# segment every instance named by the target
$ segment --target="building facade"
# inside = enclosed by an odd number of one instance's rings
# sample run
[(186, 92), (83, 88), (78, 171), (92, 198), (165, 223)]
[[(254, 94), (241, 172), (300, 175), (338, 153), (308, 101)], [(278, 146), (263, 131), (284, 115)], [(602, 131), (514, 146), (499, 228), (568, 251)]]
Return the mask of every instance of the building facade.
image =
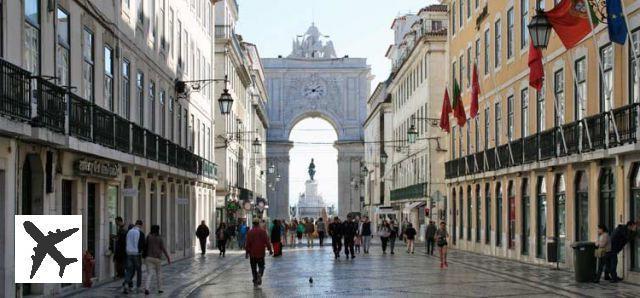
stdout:
[[(529, 87), (528, 74), (529, 33), (526, 26), (538, 5), (549, 10), (555, 5), (554, 1), (463, 1), (445, 1), (449, 8), (449, 86), (454, 79), (460, 82), (465, 107), (469, 106), (473, 64), (477, 64), (481, 92), (478, 117), (467, 121), (466, 127), (452, 127), (446, 173), (448, 205), (448, 222), (454, 245), (458, 248), (531, 263), (546, 264), (556, 256), (561, 267), (573, 268), (571, 244), (578, 241), (595, 241), (598, 224), (603, 224), (611, 231), (619, 224), (640, 218), (637, 190), (639, 157), (636, 137), (638, 104), (638, 80), (634, 50), (640, 37), (636, 31), (640, 26), (640, 4), (636, 1), (623, 1), (629, 15), (627, 21), (634, 42), (623, 46), (610, 43), (605, 23), (596, 26), (594, 31), (574, 48), (567, 51), (554, 33), (544, 52), (544, 86), (540, 92)], [(618, 271), (623, 271), (626, 279), (638, 280), (640, 276), (636, 272), (640, 267), (640, 250), (637, 238), (621, 252)]]
[(217, 205), (220, 211), (216, 224), (223, 221), (234, 225), (240, 218), (250, 223), (252, 216), (262, 216), (264, 211), (255, 209), (259, 201), (266, 202), (266, 169), (265, 146), (267, 122), (265, 105), (267, 101), (267, 95), (264, 83), (264, 71), (256, 46), (242, 41), (242, 36), (236, 33), (235, 28), (239, 15), (237, 2), (233, 0), (226, 0), (215, 3), (215, 78), (220, 79), (226, 78), (227, 82), (217, 82), (215, 86), (216, 94), (221, 94), (226, 88), (234, 100), (230, 113), (222, 116), (220, 109), (216, 110), (216, 127), (215, 138), (216, 162), (220, 165), (219, 179), (220, 183), (217, 189)]
[[(375, 93), (371, 100), (378, 101), (371, 111), (376, 114), (379, 120), (370, 120), (371, 127), (381, 133), (380, 144), (366, 144), (372, 148), (366, 152), (378, 159), (380, 155), (372, 152), (385, 152), (388, 157), (387, 163), (383, 165), (378, 161), (373, 161), (373, 165), (377, 172), (366, 180), (378, 185), (365, 188), (382, 196), (381, 207), (390, 207), (394, 210), (391, 214), (388, 208), (377, 208), (378, 214), (377, 218), (392, 215), (400, 222), (410, 222), (418, 230), (430, 219), (436, 219), (438, 212), (444, 205), (444, 170), (440, 165), (446, 160), (444, 134), (437, 126), (445, 87), (446, 75), (442, 68), (446, 60), (447, 8), (443, 5), (431, 5), (421, 9), (417, 14), (409, 14), (396, 18), (391, 26), (396, 38), (386, 54), (391, 61), (392, 69), (390, 76), (382, 87), (385, 93)], [(408, 135), (409, 130), (415, 130), (415, 142), (409, 140)], [(384, 190), (381, 185), (388, 186), (389, 190)], [(387, 124), (390, 128), (387, 137)]]
[(152, 225), (159, 224), (173, 260), (192, 256), (194, 243), (193, 231), (200, 220), (212, 222), (216, 181), (210, 132), (214, 130), (213, 112), (214, 89), (209, 87), (193, 88), (189, 94), (175, 92), (175, 81), (204, 80), (213, 74), (213, 4), (209, 1), (55, 1), (26, 0), (22, 1), (1, 1), (0, 92), (0, 167), (0, 214), (3, 225), (0, 243), (4, 248), (0, 262), (0, 287), (6, 297), (35, 294), (55, 295), (79, 286), (52, 284), (15, 285), (13, 281), (14, 214), (83, 214), (83, 251), (89, 251), (95, 258), (94, 278), (98, 283), (112, 280), (115, 273), (112, 257), (114, 243), (111, 236), (116, 233), (115, 216), (122, 216), (127, 224), (143, 219), (145, 233)]

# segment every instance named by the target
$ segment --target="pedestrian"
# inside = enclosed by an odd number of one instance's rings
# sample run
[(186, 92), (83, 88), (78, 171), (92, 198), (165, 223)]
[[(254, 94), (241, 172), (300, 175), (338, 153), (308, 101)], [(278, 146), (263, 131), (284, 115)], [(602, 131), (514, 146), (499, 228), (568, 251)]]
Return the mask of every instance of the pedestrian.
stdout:
[(289, 232), (289, 243), (290, 247), (294, 247), (296, 245), (296, 241), (297, 227), (298, 224), (296, 219), (293, 219), (289, 224), (288, 228)]
[(434, 221), (429, 221), (429, 223), (426, 229), (425, 235), (426, 245), (427, 254), (432, 255), (434, 254), (435, 238), (435, 233), (437, 229), (436, 225), (435, 225)]
[(134, 293), (138, 293), (142, 283), (142, 268), (141, 263), (145, 245), (145, 235), (142, 230), (143, 224), (142, 220), (137, 220), (134, 227), (127, 232), (126, 239), (126, 247), (127, 261), (125, 275), (125, 280), (123, 286), (123, 293), (127, 295), (133, 286), (133, 276), (136, 275), (136, 288)]
[(260, 286), (262, 283), (262, 277), (264, 272), (265, 260), (265, 249), (269, 249), (269, 254), (272, 255), (273, 253), (266, 231), (260, 227), (260, 223), (258, 219), (254, 219), (252, 228), (247, 234), (247, 240), (245, 245), (246, 249), (245, 257), (249, 259), (252, 272), (253, 281), (254, 287)]
[(617, 255), (624, 247), (629, 241), (635, 237), (636, 227), (636, 223), (632, 221), (628, 221), (625, 225), (620, 225), (612, 232), (610, 240), (611, 242), (611, 250), (605, 255), (608, 261), (609, 265), (610, 281), (614, 283), (622, 281), (622, 278), (619, 278), (617, 274), (617, 262), (618, 264)]
[(334, 216), (334, 221), (329, 225), (329, 229), (328, 231), (330, 238), (331, 236), (333, 250), (335, 259), (339, 259), (340, 255), (340, 252), (342, 248), (342, 241), (343, 233), (342, 224), (339, 219), (340, 218), (336, 216), (335, 218)]
[(597, 271), (593, 281), (595, 283), (599, 283), (600, 278), (604, 269), (605, 280), (610, 280), (610, 269), (607, 264), (609, 263), (607, 259), (607, 253), (611, 251), (611, 243), (607, 228), (604, 224), (599, 224), (597, 232), (598, 236), (596, 243), (596, 247), (595, 256), (597, 259)]
[(361, 228), (360, 230), (360, 234), (362, 237), (362, 245), (364, 253), (364, 254), (368, 254), (369, 253), (370, 245), (372, 234), (371, 223), (368, 216), (364, 216), (362, 222)]
[(228, 234), (228, 230), (226, 225), (223, 221), (218, 228), (217, 227), (216, 234), (217, 246), (219, 250), (219, 256), (221, 257), (225, 257), (227, 240), (229, 239)]
[(207, 238), (210, 234), (210, 233), (209, 229), (205, 223), (205, 220), (202, 220), (200, 225), (198, 226), (196, 231), (196, 235), (199, 241), (201, 250), (201, 255), (205, 255), (206, 251), (206, 242)]
[(378, 231), (378, 235), (380, 236), (382, 247), (383, 254), (386, 254), (386, 251), (390, 235), (391, 235), (391, 229), (389, 223), (385, 221), (383, 221)]
[(323, 246), (323, 241), (325, 237), (325, 224), (322, 218), (320, 216), (316, 222), (316, 230), (318, 235), (319, 241), (319, 245), (322, 246)]
[(149, 289), (153, 274), (155, 273), (157, 285), (157, 294), (163, 294), (162, 287), (161, 264), (163, 254), (166, 258), (169, 265), (171, 263), (169, 255), (165, 247), (164, 241), (160, 235), (160, 225), (153, 225), (146, 241), (146, 254), (145, 262), (147, 269), (147, 276), (145, 286), (145, 295), (149, 295), (150, 293)]
[(405, 219), (407, 218), (403, 219), (400, 230), (401, 236), (404, 242), (406, 243), (407, 241), (406, 235), (405, 233), (409, 223), (407, 219)]
[(306, 219), (305, 222), (305, 233), (307, 240), (307, 246), (309, 247), (313, 247), (313, 241), (314, 243), (313, 235), (315, 231), (315, 227), (312, 219)]
[(350, 215), (348, 215), (347, 220), (343, 224), (342, 229), (344, 240), (344, 247), (345, 253), (347, 260), (349, 257), (350, 253), (353, 260), (355, 258), (354, 249), (354, 240), (357, 233), (358, 225), (357, 223), (353, 221), (353, 217)]
[(279, 220), (273, 220), (273, 225), (271, 229), (270, 239), (273, 247), (274, 252), (273, 257), (277, 257), (282, 255), (281, 239), (281, 226), (279, 222)]
[(127, 257), (126, 250), (126, 239), (127, 231), (125, 228), (124, 220), (119, 216), (115, 218), (115, 222), (117, 226), (117, 233), (115, 236), (114, 254), (113, 259), (117, 278), (121, 278), (125, 276), (125, 270)]
[(414, 243), (417, 232), (413, 227), (412, 223), (409, 223), (405, 232), (405, 234), (407, 242), (407, 253), (409, 253), (413, 254), (414, 252)]
[(296, 237), (297, 235), (298, 243), (301, 243), (302, 241), (302, 237), (305, 231), (305, 226), (303, 220), (300, 220), (297, 226)]
[(287, 246), (287, 242), (288, 238), (287, 239), (288, 229), (287, 224), (285, 220), (280, 220), (281, 226), (282, 248)]
[(248, 229), (244, 219), (241, 219), (238, 228), (237, 238), (238, 244), (239, 249), (244, 249), (245, 242), (246, 240), (246, 236)]
[(446, 229), (446, 225), (443, 220), (440, 224), (440, 228), (435, 232), (436, 243), (439, 249), (440, 259), (440, 268), (448, 267), (447, 258), (447, 250), (449, 237), (449, 233)]
[(227, 247), (225, 248), (233, 249), (233, 244), (236, 237), (236, 227), (234, 223), (232, 221), (227, 227), (226, 231), (227, 233), (227, 242), (226, 240)]
[(394, 255), (395, 242), (399, 235), (398, 226), (396, 225), (394, 220), (391, 220), (389, 225), (390, 227), (389, 245), (390, 249), (390, 254)]

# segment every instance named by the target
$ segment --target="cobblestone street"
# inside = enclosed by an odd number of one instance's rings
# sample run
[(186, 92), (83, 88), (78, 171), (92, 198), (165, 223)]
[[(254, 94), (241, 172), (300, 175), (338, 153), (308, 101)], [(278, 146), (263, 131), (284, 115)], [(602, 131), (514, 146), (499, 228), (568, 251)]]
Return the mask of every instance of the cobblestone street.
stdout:
[[(204, 256), (182, 261), (164, 267), (165, 297), (270, 297), (331, 296), (335, 297), (354, 296), (397, 297), (454, 296), (462, 297), (501, 296), (551, 297), (557, 296), (574, 297), (637, 297), (640, 285), (626, 283), (612, 284), (605, 282), (598, 284), (580, 284), (573, 282), (573, 272), (562, 271), (458, 251), (450, 252), (449, 269), (440, 269), (438, 258), (425, 256), (423, 248), (419, 248), (414, 255), (408, 255), (401, 245), (394, 255), (382, 255), (379, 246), (374, 245), (369, 255), (357, 255), (356, 259), (334, 261), (330, 246), (309, 248), (303, 247), (285, 250), (282, 258), (268, 258), (262, 287), (255, 289), (252, 284), (249, 263), (239, 251), (230, 252), (225, 259), (219, 258), (214, 251)], [(127, 296), (120, 294), (120, 280), (74, 294), (78, 297), (102, 297)], [(309, 284), (309, 277), (313, 277), (313, 284)], [(137, 296), (130, 293), (129, 297)]]

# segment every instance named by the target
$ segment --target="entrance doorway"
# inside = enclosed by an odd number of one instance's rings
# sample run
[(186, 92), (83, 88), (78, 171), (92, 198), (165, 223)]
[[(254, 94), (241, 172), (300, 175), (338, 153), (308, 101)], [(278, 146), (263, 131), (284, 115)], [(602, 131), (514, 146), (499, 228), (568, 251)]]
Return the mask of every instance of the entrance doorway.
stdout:
[(26, 215), (34, 215), (43, 214), (44, 208), (43, 202), (44, 192), (43, 185), (44, 187), (44, 172), (41, 161), (38, 155), (34, 154), (28, 154), (23, 165), (22, 172), (22, 191), (21, 214)]
[(87, 186), (87, 244), (87, 248), (90, 253), (94, 256), (96, 256), (96, 240), (97, 226), (96, 221), (98, 220), (97, 211), (99, 208), (99, 203), (95, 200), (97, 200), (97, 190), (98, 186), (94, 183), (88, 183)]
[(615, 227), (614, 209), (615, 201), (615, 183), (614, 174), (611, 168), (602, 168), (599, 183), (600, 192), (599, 211), (599, 223), (605, 225), (611, 232)]

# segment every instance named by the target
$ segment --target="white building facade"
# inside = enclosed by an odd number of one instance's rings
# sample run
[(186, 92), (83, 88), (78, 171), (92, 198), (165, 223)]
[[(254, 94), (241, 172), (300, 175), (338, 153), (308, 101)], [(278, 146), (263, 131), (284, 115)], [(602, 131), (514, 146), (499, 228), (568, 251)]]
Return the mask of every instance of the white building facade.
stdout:
[(115, 273), (112, 255), (114, 244), (112, 237), (116, 232), (115, 217), (120, 215), (127, 224), (143, 219), (145, 233), (154, 225), (159, 225), (173, 260), (193, 255), (194, 229), (201, 219), (212, 223), (216, 181), (211, 133), (214, 129), (214, 89), (205, 85), (188, 93), (176, 93), (175, 81), (206, 80), (213, 74), (214, 13), (212, 1), (60, 1), (24, 0), (20, 1), (1, 1), (0, 92), (0, 183), (0, 221), (3, 225), (0, 244), (4, 248), (0, 262), (0, 296), (8, 297), (26, 295), (56, 295), (79, 286), (52, 284), (14, 285), (13, 280), (14, 214), (83, 214), (83, 251), (87, 250), (95, 256), (94, 284), (112, 280)]

